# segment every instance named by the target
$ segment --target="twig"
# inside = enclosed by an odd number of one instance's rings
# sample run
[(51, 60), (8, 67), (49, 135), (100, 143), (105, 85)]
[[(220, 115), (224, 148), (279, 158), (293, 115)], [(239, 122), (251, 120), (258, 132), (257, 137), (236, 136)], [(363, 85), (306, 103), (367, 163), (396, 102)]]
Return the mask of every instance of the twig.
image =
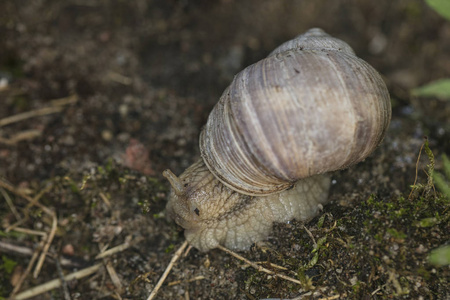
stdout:
[(25, 271), (21, 276), (18, 281), (16, 286), (14, 288), (10, 296), (12, 298), (20, 289), (25, 279), (31, 271), (32, 268), (34, 264), (38, 257), (39, 253), (43, 246), (45, 240), (43, 239), (40, 243), (38, 248), (35, 250)]
[(133, 241), (127, 241), (124, 243), (118, 246), (112, 248), (103, 252), (102, 252), (95, 257), (95, 259), (100, 259), (105, 258), (119, 252), (121, 252), (125, 250), (130, 247), (130, 246), (135, 245), (143, 240), (143, 238), (138, 238)]
[(35, 235), (44, 237), (44, 240), (47, 236), (47, 233), (42, 231), (40, 231), (24, 228), (19, 227), (15, 227), (15, 228), (11, 230), (14, 231), (31, 235)]
[(105, 203), (108, 207), (110, 210), (111, 208), (111, 204), (109, 200), (106, 195), (102, 192), (100, 192), (99, 195), (100, 197)]
[(0, 127), (28, 119), (33, 117), (44, 116), (46, 115), (60, 112), (63, 108), (60, 106), (54, 106), (52, 107), (46, 107), (14, 115), (6, 118), (0, 119)]
[(29, 202), (26, 207), (25, 206), (24, 213), (25, 217), (13, 224), (9, 226), (5, 229), (5, 232), (10, 232), (8, 231), (14, 230), (20, 225), (27, 221), (29, 217), (28, 213), (30, 208), (35, 205), (42, 209), (45, 212), (51, 216), (52, 215), (52, 211), (48, 209), (48, 208), (37, 202), (42, 196), (44, 194), (48, 192), (52, 187), (52, 185), (49, 185), (36, 196), (32, 198), (26, 194), (21, 190), (19, 190), (15, 188), (7, 183), (1, 180), (0, 181), (0, 186), (5, 187), (3, 188), (7, 189), (18, 196), (24, 198)]
[(52, 211), (37, 201), (39, 200), (39, 199), (42, 195), (50, 190), (52, 186), (50, 185), (44, 190), (39, 193), (38, 195), (33, 198), (26, 194), (22, 191), (14, 187), (10, 184), (1, 179), (0, 180), (0, 187), (2, 187), (7, 190), (22, 198), (26, 199), (29, 203), (27, 206), (25, 212), (30, 207), (35, 205), (36, 206), (40, 208), (45, 212), (50, 215), (54, 214), (53, 213)]
[(50, 246), (52, 242), (56, 232), (57, 226), (57, 218), (55, 212), (38, 202), (40, 198), (52, 188), (52, 185), (48, 185), (46, 188), (39, 192), (39, 194), (32, 198), (16, 188), (0, 179), (0, 186), (9, 191), (27, 200), (29, 203), (25, 210), (26, 212), (30, 206), (36, 206), (40, 208), (47, 214), (52, 218), (52, 226), (46, 242), (42, 250), (42, 252), (33, 274), (34, 278), (37, 278)]
[(47, 241), (44, 246), (41, 255), (33, 273), (33, 278), (37, 278), (39, 274), (43, 264), (48, 251), (51, 244), (56, 233), (57, 227), (57, 219), (56, 215), (53, 211), (49, 211), (51, 212), (52, 221), (52, 225), (50, 233), (49, 233)]
[[(114, 254), (125, 250), (131, 246), (136, 244), (140, 242), (143, 238), (137, 238), (136, 240), (132, 241), (131, 240), (132, 236), (127, 236), (126, 239), (125, 243), (115, 247), (108, 250), (104, 250), (94, 258), (99, 259), (104, 259)], [(108, 273), (113, 283), (117, 290), (117, 291), (121, 292), (123, 290), (123, 286), (118, 275), (113, 266), (111, 263), (104, 260), (105, 265)]]
[(303, 229), (305, 230), (312, 240), (314, 245), (314, 249), (318, 248), (317, 247), (317, 244), (313, 235), (303, 224)]
[[(48, 291), (58, 288), (61, 284), (61, 279), (55, 279), (43, 284), (32, 288), (20, 293), (15, 296), (11, 297), (11, 300), (22, 300), (34, 297)], [(102, 265), (101, 263), (95, 265), (81, 270), (64, 276), (64, 281), (70, 281), (75, 279), (79, 279), (90, 275), (96, 272)]]
[(109, 72), (107, 75), (108, 79), (124, 85), (130, 85), (133, 81), (131, 78), (115, 72)]
[(179, 258), (186, 247), (187, 247), (188, 243), (189, 242), (185, 241), (174, 254), (169, 264), (161, 277), (147, 299), (148, 300), (154, 299), (160, 288), (163, 283), (171, 270), (174, 264)]
[[(40, 190), (38, 194), (35, 197), (31, 198), (30, 197), (24, 198), (29, 201), (29, 202), (26, 207), (26, 211), (33, 206), (37, 206), (50, 216), (51, 216), (55, 213), (53, 211), (38, 202), (42, 196), (50, 191), (53, 187), (53, 185), (52, 184), (48, 184), (44, 189)], [(24, 196), (22, 195), (21, 195), (22, 197)]]
[(423, 147), (424, 147), (425, 143), (423, 143), (419, 151), (418, 157), (416, 162), (415, 177), (414, 181), (413, 186), (410, 193), (408, 197), (408, 200), (411, 200), (411, 197), (416, 187), (416, 185), (418, 177), (418, 169), (421, 155)]
[[(286, 271), (290, 269), (287, 268), (282, 266), (276, 265), (278, 264), (271, 263), (267, 261), (258, 261), (260, 262), (256, 262), (254, 263), (259, 265), (262, 264), (267, 264), (271, 267)], [(246, 267), (251, 265), (247, 264), (245, 265), (241, 266), (243, 267)]]
[(192, 245), (189, 245), (183, 255), (183, 257), (187, 257), (187, 256), (192, 248)]
[(271, 275), (296, 283), (300, 285), (303, 285), (300, 281), (285, 275), (276, 273), (270, 270), (258, 265), (255, 263), (226, 248), (220, 245), (219, 244), (218, 248), (223, 251), (243, 261), (251, 266), (257, 270), (261, 272), (264, 272)]
[(7, 203), (10, 208), (11, 211), (14, 215), (17, 220), (21, 220), (21, 216), (20, 215), (16, 209), (11, 198), (10, 198), (8, 194), (5, 190), (4, 188), (0, 188), (0, 191), (3, 197)]
[(25, 214), (26, 216), (15, 223), (12, 224), (5, 229), (5, 232), (9, 232), (15, 230), (15, 228), (17, 228), (28, 220), (28, 217), (26, 213)]
[(57, 99), (51, 100), (51, 104), (54, 106), (62, 106), (75, 103), (78, 101), (78, 95), (76, 94), (74, 94), (69, 96)]
[(119, 293), (122, 291), (123, 287), (121, 282), (117, 274), (117, 273), (112, 265), (113, 264), (109, 261), (107, 262), (106, 263), (106, 268), (109, 275), (114, 285)]
[(46, 115), (60, 112), (63, 108), (62, 106), (68, 104), (74, 103), (78, 101), (78, 95), (72, 95), (70, 96), (53, 100), (52, 101), (53, 106), (47, 107), (26, 112), (14, 115), (0, 120), (0, 127), (21, 121), (34, 117), (42, 116)]
[(378, 294), (378, 290), (379, 291), (383, 288), (379, 287), (371, 293), (371, 296), (374, 296), (377, 292)]
[(172, 286), (177, 285), (183, 283), (187, 283), (195, 281), (197, 281), (205, 279), (205, 277), (201, 275), (199, 276), (197, 276), (188, 280), (183, 280), (185, 281), (181, 280), (173, 281), (169, 283), (168, 282), (168, 286)]
[(27, 256), (31, 256), (33, 254), (33, 250), (27, 247), (24, 247), (0, 241), (0, 252), (6, 252), (18, 254)]
[(42, 135), (42, 130), (34, 129), (30, 129), (32, 130), (26, 130), (19, 132), (10, 138), (8, 138), (0, 137), (0, 143), (2, 143), (11, 146), (16, 144), (21, 141), (32, 139), (38, 137)]
[(58, 257), (55, 257), (56, 267), (58, 275), (61, 281), (61, 284), (65, 300), (71, 300), (71, 299), (68, 287), (67, 282), (64, 278), (64, 274), (63, 274), (60, 262)]
[(397, 294), (399, 295), (403, 294), (403, 289), (401, 286), (401, 285), (398, 280), (397, 280), (395, 271), (394, 271), (390, 269), (388, 271), (388, 282), (391, 282), (396, 290)]
[[(2, 241), (0, 241), (0, 252), (6, 252), (18, 255), (29, 256), (33, 256), (33, 253), (38, 252), (42, 249), (43, 245), (44, 245), (45, 239), (44, 239), (41, 246), (36, 250), (23, 246), (13, 244)], [(62, 267), (80, 268), (84, 267), (89, 263), (81, 258), (73, 257), (75, 258), (60, 257), (60, 263)], [(54, 258), (48, 255), (47, 254), (46, 260), (52, 263), (56, 263), (55, 262)]]
[[(319, 300), (332, 300), (342, 298), (340, 297), (345, 298), (346, 296), (346, 294), (342, 294), (344, 295), (334, 295), (329, 297), (323, 298), (319, 298)], [(300, 300), (300, 298), (298, 299)], [(295, 300), (294, 298), (293, 300)]]

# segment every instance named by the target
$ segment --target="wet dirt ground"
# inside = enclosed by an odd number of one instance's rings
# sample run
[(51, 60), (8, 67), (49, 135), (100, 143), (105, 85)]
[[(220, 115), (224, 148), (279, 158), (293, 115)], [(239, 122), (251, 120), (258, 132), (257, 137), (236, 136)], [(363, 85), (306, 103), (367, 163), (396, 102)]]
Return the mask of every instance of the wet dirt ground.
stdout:
[[(391, 94), (393, 113), (391, 124), (384, 142), (366, 161), (348, 170), (335, 173), (329, 202), (321, 215), (305, 225), (313, 239), (299, 222), (277, 224), (270, 239), (240, 254), (251, 260), (280, 265), (288, 269), (284, 273), (301, 281), (301, 286), (257, 271), (219, 250), (202, 253), (193, 249), (178, 261), (156, 299), (237, 299), (292, 298), (301, 296), (305, 299), (449, 299), (449, 271), (448, 267), (435, 267), (426, 260), (430, 251), (450, 241), (449, 206), (438, 195), (419, 188), (412, 192), (419, 152), (426, 135), (435, 158), (437, 170), (442, 170), (441, 154), (450, 153), (450, 102), (440, 99), (411, 97), (412, 88), (450, 75), (450, 24), (420, 0), (338, 1), (236, 1), (232, 0), (212, 1), (91, 1), (1, 1), (0, 6), (0, 179), (0, 221), (0, 298), (16, 294), (67, 274), (99, 264), (91, 276), (65, 281), (63, 286), (38, 295), (34, 299), (145, 299), (165, 269), (175, 250), (184, 240), (182, 230), (163, 216), (169, 186), (160, 173), (168, 167), (177, 175), (199, 158), (198, 135), (212, 108), (237, 72), (268, 55), (275, 47), (312, 27), (318, 27), (350, 44), (357, 54), (381, 73)], [(27, 276), (27, 269), (34, 252), (39, 254), (52, 232), (55, 236), (48, 245), (48, 255), (35, 279), (35, 262)], [(427, 157), (423, 152), (417, 168), (417, 183), (427, 184)], [(417, 225), (429, 217), (437, 220), (426, 226)], [(115, 253), (95, 258), (108, 249), (117, 249)]]

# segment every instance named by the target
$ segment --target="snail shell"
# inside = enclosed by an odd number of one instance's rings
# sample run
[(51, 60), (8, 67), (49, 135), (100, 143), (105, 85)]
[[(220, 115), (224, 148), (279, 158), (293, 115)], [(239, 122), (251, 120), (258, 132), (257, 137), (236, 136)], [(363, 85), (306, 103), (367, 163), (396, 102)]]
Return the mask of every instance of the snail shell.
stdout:
[(237, 74), (212, 111), (200, 136), (201, 159), (178, 178), (168, 170), (163, 174), (169, 179), (173, 187), (167, 208), (170, 215), (185, 229), (185, 237), (198, 249), (205, 251), (222, 244), (230, 248), (245, 249), (254, 242), (265, 238), (270, 232), (273, 222), (283, 222), (294, 218), (305, 220), (315, 215), (319, 204), (326, 202), (329, 186), (329, 175), (319, 175), (348, 167), (365, 159), (382, 140), (389, 124), (391, 113), (389, 94), (381, 77), (370, 65), (356, 56), (348, 44), (327, 34), (320, 29), (315, 28), (278, 47), (266, 58), (246, 68)]

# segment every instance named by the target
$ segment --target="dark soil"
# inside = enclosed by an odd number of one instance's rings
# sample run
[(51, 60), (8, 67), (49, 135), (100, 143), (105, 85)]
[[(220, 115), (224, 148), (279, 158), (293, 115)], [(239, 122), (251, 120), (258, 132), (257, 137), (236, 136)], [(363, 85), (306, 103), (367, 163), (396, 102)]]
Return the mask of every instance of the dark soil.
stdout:
[[(335, 174), (329, 204), (325, 206), (323, 214), (305, 225), (314, 238), (314, 242), (301, 223), (277, 224), (270, 239), (241, 254), (270, 268), (269, 262), (286, 267), (284, 273), (301, 281), (301, 286), (254, 270), (219, 250), (201, 253), (194, 249), (178, 261), (158, 295), (158, 299), (234, 299), (293, 298), (303, 295), (303, 299), (450, 299), (450, 268), (431, 265), (427, 258), (430, 251), (450, 241), (449, 203), (426, 185), (428, 157), (423, 152), (418, 167), (417, 187), (411, 194), (419, 151), (426, 135), (436, 160), (436, 168), (442, 172), (441, 154), (450, 153), (450, 102), (442, 100), (410, 97), (410, 89), (450, 75), (450, 23), (435, 13), (422, 0), (334, 1), (255, 0), (137, 1), (38, 1), (0, 1), (0, 220), (0, 299), (9, 297), (30, 262), (32, 252), (42, 247), (42, 233), (48, 234), (52, 227), (51, 211), (56, 212), (57, 224), (56, 233), (38, 277), (33, 279), (34, 265), (19, 292), (73, 272), (102, 262), (100, 269), (91, 276), (65, 282), (67, 294), (60, 288), (39, 295), (34, 299), (145, 299), (165, 269), (175, 250), (184, 240), (182, 230), (163, 216), (169, 186), (160, 173), (168, 167), (178, 174), (199, 158), (198, 135), (218, 97), (237, 72), (264, 57), (279, 44), (313, 27), (319, 27), (350, 44), (358, 55), (382, 73), (392, 96), (393, 118), (385, 140), (369, 159), (353, 168)], [(1, 124), (5, 118), (25, 112), (37, 112), (49, 107), (53, 112)], [(94, 258), (101, 252), (126, 243), (131, 246), (103, 259)]]

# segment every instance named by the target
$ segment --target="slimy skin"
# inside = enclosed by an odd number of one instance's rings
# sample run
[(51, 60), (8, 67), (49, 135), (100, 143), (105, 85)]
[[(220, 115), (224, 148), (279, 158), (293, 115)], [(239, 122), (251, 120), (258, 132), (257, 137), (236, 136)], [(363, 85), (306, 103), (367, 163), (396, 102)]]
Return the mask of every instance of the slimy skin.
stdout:
[(166, 209), (169, 216), (179, 225), (185, 229), (185, 236), (189, 243), (199, 250), (204, 252), (222, 245), (230, 249), (239, 250), (248, 249), (253, 243), (266, 239), (271, 232), (274, 222), (286, 222), (293, 219), (304, 221), (314, 217), (319, 211), (320, 204), (326, 203), (330, 184), (330, 175), (318, 175), (297, 181), (293, 187), (282, 192), (265, 196), (256, 196), (244, 195), (232, 190), (220, 182), (208, 169), (201, 159), (190, 167), (178, 178), (169, 170), (164, 171), (164, 175), (170, 181), (172, 188)]

